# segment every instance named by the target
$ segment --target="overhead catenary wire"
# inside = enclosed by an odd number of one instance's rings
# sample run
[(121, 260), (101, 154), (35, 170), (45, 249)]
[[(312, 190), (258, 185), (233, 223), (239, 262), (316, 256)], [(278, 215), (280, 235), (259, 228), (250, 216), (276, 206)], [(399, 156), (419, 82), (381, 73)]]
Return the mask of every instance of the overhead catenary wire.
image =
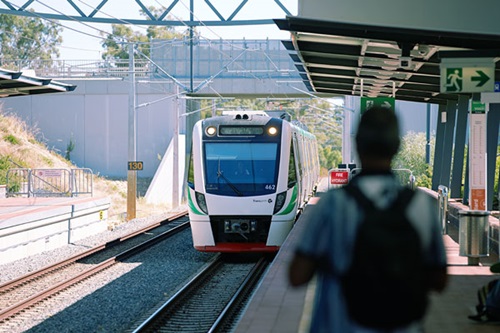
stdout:
[[(122, 43), (132, 42), (120, 36), (115, 36), (111, 33), (80, 21), (65, 14), (41, 0), (33, 0), (38, 3), (60, 14), (65, 16), (69, 19), (91, 29), (93, 29), (101, 34), (100, 36), (82, 31), (65, 25), (53, 20), (49, 20), (64, 28), (105, 41), (105, 36), (117, 38)], [(246, 70), (241, 62), (236, 62), (233, 55), (214, 45), (211, 40), (198, 33), (191, 41), (188, 37), (181, 40), (176, 40), (164, 42), (167, 45), (175, 45), (175, 43), (182, 43), (191, 42), (200, 38), (206, 40), (208, 43), (208, 47), (215, 50), (228, 60), (230, 64), (225, 64), (218, 73), (229, 70), (230, 65)], [(264, 49), (260, 48), (251, 48), (232, 43), (219, 36), (222, 43), (230, 45), (232, 50), (240, 49), (241, 51), (250, 52), (261, 52), (265, 58), (269, 61), (271, 65), (274, 69), (279, 70), (278, 66), (271, 59)], [(119, 19), (86, 2), (82, 0), (76, 0), (80, 3), (94, 10), (116, 19), (119, 20)], [(168, 14), (171, 15), (181, 22), (188, 28), (191, 26), (171, 12)], [(260, 79), (255, 73), (248, 69), (246, 72), (251, 78)], [(147, 42), (143, 44), (148, 44), (152, 47), (156, 46), (161, 47), (162, 44), (157, 42), (155, 43)], [(203, 85), (209, 84), (214, 76), (212, 75), (203, 81)], [(142, 28), (144, 27), (136, 25), (125, 20), (120, 20), (125, 24), (126, 24)], [(198, 21), (213, 33), (217, 35), (214, 31), (204, 24), (202, 20)], [(190, 10), (182, 0), (181, 2), (182, 5)], [(160, 2), (156, 0), (156, 3), (165, 8)], [(59, 47), (65, 47), (63, 44)], [(241, 57), (238, 54), (236, 58)], [(87, 49), (86, 51), (91, 51)]]

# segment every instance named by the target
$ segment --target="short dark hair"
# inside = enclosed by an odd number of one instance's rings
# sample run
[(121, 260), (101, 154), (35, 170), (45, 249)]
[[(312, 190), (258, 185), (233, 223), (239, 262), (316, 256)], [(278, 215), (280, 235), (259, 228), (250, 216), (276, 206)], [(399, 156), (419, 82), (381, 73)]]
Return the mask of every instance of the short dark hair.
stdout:
[(383, 158), (392, 158), (398, 151), (400, 143), (399, 128), (398, 120), (394, 110), (380, 107), (372, 107), (363, 113), (361, 117), (356, 135), (356, 140), (357, 150), (359, 155)]

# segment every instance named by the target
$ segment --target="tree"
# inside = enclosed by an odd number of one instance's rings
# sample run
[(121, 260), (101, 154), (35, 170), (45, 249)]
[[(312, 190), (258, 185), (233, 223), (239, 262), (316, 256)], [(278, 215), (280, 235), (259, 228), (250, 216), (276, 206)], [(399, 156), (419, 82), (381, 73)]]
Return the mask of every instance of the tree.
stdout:
[[(320, 99), (296, 100), (285, 99), (281, 101), (277, 100), (271, 102), (263, 100), (247, 99), (235, 99), (218, 103), (216, 108), (222, 107), (226, 110), (265, 110), (274, 109), (289, 112), (292, 120), (297, 120), (306, 126), (310, 132), (316, 135), (318, 144), (318, 150), (322, 174), (326, 174), (329, 169), (337, 167), (342, 161), (342, 113), (342, 109)], [(202, 118), (211, 117), (210, 101), (201, 103), (203, 109)]]
[(54, 56), (55, 58), (59, 56), (58, 46), (62, 43), (62, 38), (60, 35), (62, 28), (55, 22), (43, 20), (39, 18), (34, 18), (15, 15), (0, 14), (0, 44), (0, 52), (1, 66), (7, 68), (18, 69), (28, 67), (32, 60), (50, 60)]
[[(416, 185), (419, 186), (430, 188), (432, 184), (432, 167), (425, 162), (426, 140), (425, 133), (421, 132), (420, 133), (410, 132), (403, 137), (400, 149), (393, 161), (393, 169), (410, 169), (416, 178)], [(432, 150), (433, 152), (434, 143), (432, 139), (431, 144), (431, 156), (433, 156)]]
[[(175, 31), (174, 27), (170, 26), (155, 26), (151, 25), (147, 27), (145, 34), (138, 31), (134, 31), (130, 26), (119, 24), (112, 24), (112, 30), (111, 34), (106, 34), (101, 31), (101, 36), (106, 37), (102, 44), (102, 45), (105, 50), (102, 55), (103, 59), (129, 59), (128, 46), (124, 43), (133, 42), (138, 43), (138, 50), (150, 58), (150, 41), (153, 39), (165, 39), (182, 38), (183, 34)], [(162, 14), (161, 10), (151, 6), (147, 9), (156, 17)], [(140, 14), (145, 17), (149, 18), (144, 11), (140, 10)]]

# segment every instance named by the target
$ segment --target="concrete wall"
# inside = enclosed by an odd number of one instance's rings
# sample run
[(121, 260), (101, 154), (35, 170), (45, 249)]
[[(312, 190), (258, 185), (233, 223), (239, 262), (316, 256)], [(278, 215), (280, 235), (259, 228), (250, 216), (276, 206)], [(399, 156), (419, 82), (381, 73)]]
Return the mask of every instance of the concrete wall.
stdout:
[[(4, 264), (33, 254), (51, 250), (75, 242), (91, 235), (103, 232), (107, 229), (108, 211), (110, 204), (109, 198), (70, 198), (48, 199), (38, 202), (38, 206), (27, 205), (29, 198), (21, 198), (17, 203), (21, 210), (2, 216), (2, 222), (0, 230), (0, 264)], [(25, 208), (23, 212), (22, 207), (29, 207)]]
[[(37, 133), (40, 140), (46, 143), (49, 148), (54, 149), (64, 156), (71, 139), (76, 146), (70, 155), (71, 159), (77, 166), (90, 168), (96, 173), (111, 177), (126, 177), (128, 157), (128, 98), (129, 82), (122, 80), (79, 80), (66, 82), (78, 85), (75, 91), (67, 93), (17, 97), (2, 100), (2, 110), (18, 115), (30, 126), (38, 129)], [(175, 94), (175, 87), (171, 84), (153, 85), (137, 84), (137, 105), (159, 101), (137, 109), (137, 160), (144, 161), (144, 170), (139, 172), (138, 177), (152, 177), (156, 170), (172, 138), (177, 117), (176, 113), (179, 106), (179, 114), (184, 113), (184, 103), (174, 98), (164, 98)], [(181, 134), (185, 131), (183, 124), (185, 117), (181, 117)]]
[(417, 1), (383, 0), (372, 1), (360, 0), (299, 0), (298, 16), (301, 17), (321, 20), (372, 25), (434, 30), (491, 34), (500, 34), (500, 27), (497, 23), (497, 14), (500, 10), (500, 2), (496, 0), (482, 0), (478, 1), (462, 0), (425, 0)]

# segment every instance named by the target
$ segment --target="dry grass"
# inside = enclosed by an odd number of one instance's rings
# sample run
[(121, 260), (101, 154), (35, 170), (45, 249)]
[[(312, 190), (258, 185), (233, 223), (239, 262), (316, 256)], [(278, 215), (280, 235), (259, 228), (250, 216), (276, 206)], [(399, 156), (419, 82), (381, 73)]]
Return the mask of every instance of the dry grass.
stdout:
[[(37, 129), (30, 128), (19, 118), (1, 111), (0, 105), (0, 159), (7, 160), (10, 168), (76, 168), (72, 163), (68, 161), (60, 155), (50, 150), (42, 143), (36, 140)], [(93, 181), (93, 186), (94, 197), (109, 197), (111, 204), (109, 211), (109, 227), (111, 228), (124, 222), (127, 220), (127, 184), (126, 180), (107, 179), (102, 177), (94, 176)], [(137, 218), (153, 215), (158, 215), (167, 212), (167, 207), (147, 204), (144, 199), (140, 197), (136, 202), (136, 216)], [(145, 195), (150, 179), (138, 179), (138, 193)], [(0, 170), (4, 176), (7, 170)]]

